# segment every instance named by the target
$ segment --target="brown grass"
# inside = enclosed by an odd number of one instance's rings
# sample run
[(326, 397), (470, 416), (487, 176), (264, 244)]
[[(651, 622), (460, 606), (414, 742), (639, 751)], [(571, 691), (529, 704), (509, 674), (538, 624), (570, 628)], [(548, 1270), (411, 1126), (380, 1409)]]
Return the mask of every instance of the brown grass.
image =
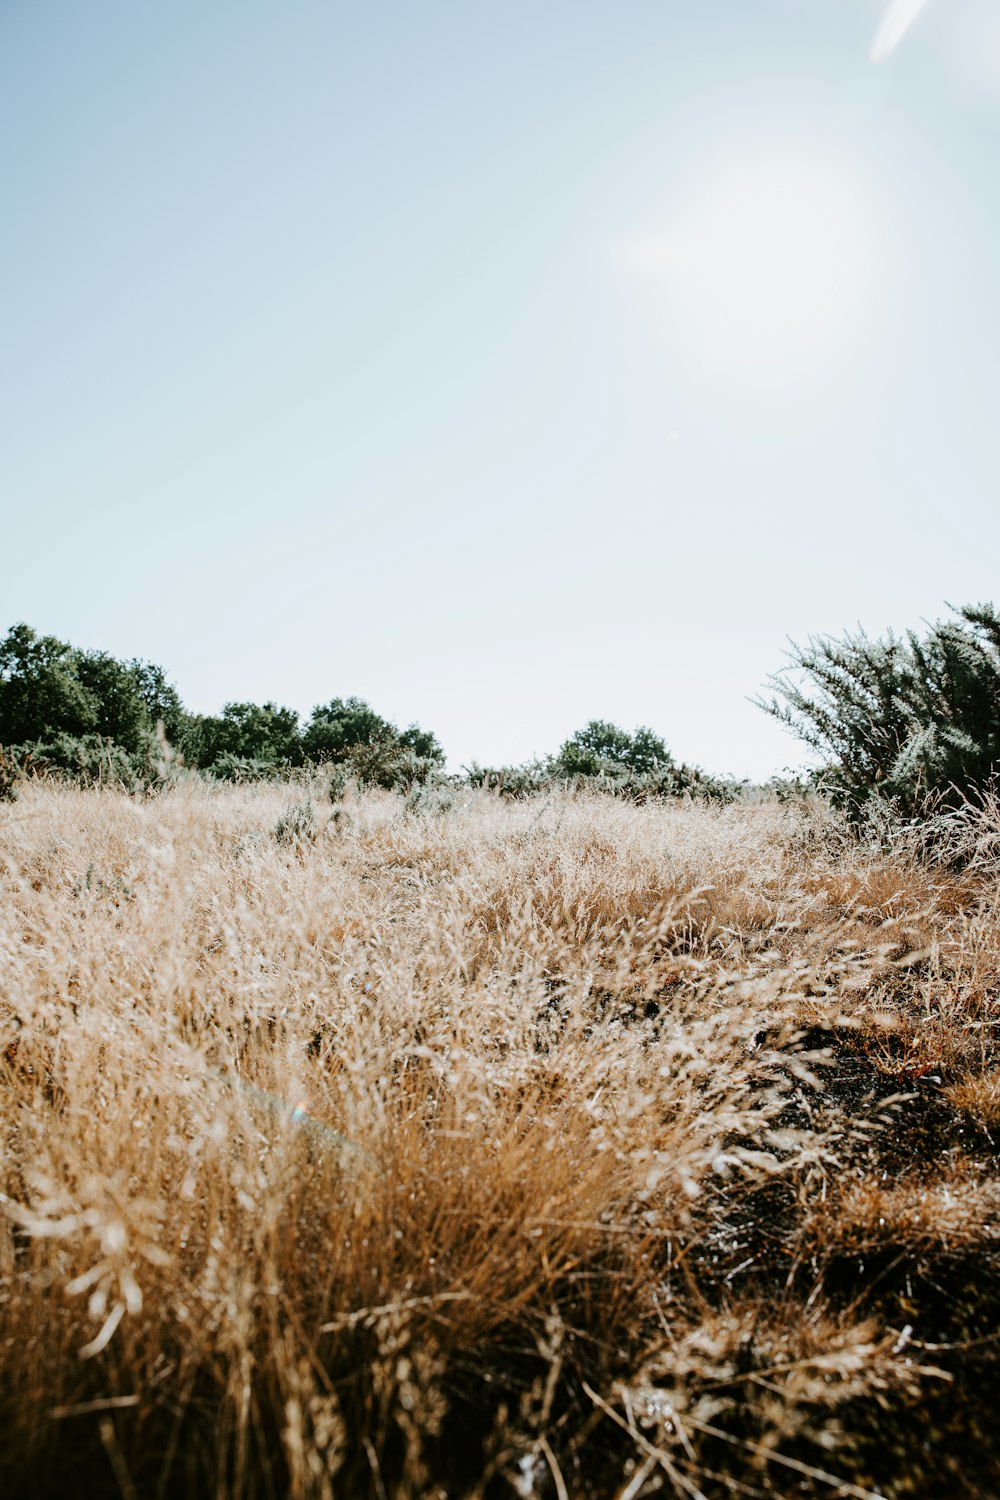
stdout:
[(973, 859), (941, 863), (902, 842), (865, 849), (821, 805), (651, 806), (555, 795), (513, 805), (469, 793), (424, 811), (388, 794), (353, 798), (333, 810), (314, 787), (313, 821), (287, 812), (310, 788), (184, 786), (150, 801), (36, 784), (0, 815), (0, 1081), (5, 1101), (0, 1172), (0, 1491), (5, 1495), (414, 1496), (981, 1495), (1000, 1490), (1000, 1450), (991, 1434), (997, 1308), (1000, 941), (994, 835), (980, 818)]

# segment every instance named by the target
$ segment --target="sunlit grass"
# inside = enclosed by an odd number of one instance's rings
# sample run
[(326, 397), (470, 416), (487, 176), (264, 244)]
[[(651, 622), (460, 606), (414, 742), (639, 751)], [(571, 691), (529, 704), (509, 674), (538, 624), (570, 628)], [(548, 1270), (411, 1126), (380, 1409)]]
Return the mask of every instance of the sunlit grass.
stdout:
[(821, 804), (631, 805), (605, 797), (548, 796), (511, 804), (468, 792), (423, 812), (386, 793), (329, 804), (317, 788), (184, 786), (150, 801), (36, 785), (0, 815), (0, 1074), (6, 1102), (0, 1182), (0, 1347), (4, 1493), (272, 1495), (642, 1495), (978, 1493), (997, 1468), (982, 1432), (996, 1314), (995, 1024), (1000, 954), (988, 817), (967, 830), (964, 863), (856, 841)]

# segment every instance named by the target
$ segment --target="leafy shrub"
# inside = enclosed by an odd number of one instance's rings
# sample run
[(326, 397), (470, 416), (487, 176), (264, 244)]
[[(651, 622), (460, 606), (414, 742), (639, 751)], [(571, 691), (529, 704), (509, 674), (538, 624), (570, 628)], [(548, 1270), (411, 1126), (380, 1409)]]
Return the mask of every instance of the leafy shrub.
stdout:
[(536, 760), (521, 766), (484, 767), (475, 762), (464, 770), (469, 785), (491, 791), (501, 798), (518, 799), (527, 797), (550, 788), (555, 780), (549, 765)]
[(444, 753), (434, 734), (414, 724), (402, 732), (380, 716), (362, 699), (351, 697), (346, 699), (336, 698), (326, 705), (315, 707), (302, 737), (303, 752), (310, 760), (340, 765), (363, 786), (376, 786), (391, 790), (404, 790), (426, 781), (440, 770), (444, 762)]
[(914, 631), (873, 641), (862, 632), (836, 640), (814, 636), (803, 649), (793, 644), (789, 665), (768, 680), (776, 697), (756, 702), (822, 756), (825, 765), (821, 780), (835, 803), (857, 820), (876, 802), (886, 803), (905, 816), (919, 816), (931, 804), (945, 808), (982, 795), (1000, 769), (1000, 618), (991, 604), (962, 607), (957, 619), (934, 624), (922, 638)]
[(456, 787), (454, 782), (440, 778), (435, 778), (413, 785), (407, 793), (405, 804), (408, 812), (415, 813), (426, 816), (442, 816), (452, 810), (456, 804)]
[(335, 765), (330, 773), (327, 786), (327, 795), (332, 803), (337, 804), (344, 798), (350, 779), (347, 769), (342, 765)]
[(390, 791), (408, 792), (414, 787), (424, 784), (440, 775), (441, 768), (438, 759), (421, 756), (397, 743), (389, 742), (354, 746), (341, 764), (362, 788), (375, 787)]
[(647, 775), (672, 768), (673, 760), (663, 740), (647, 727), (640, 727), (632, 734), (607, 721), (592, 720), (564, 743), (551, 763), (554, 774), (560, 777), (601, 776), (612, 779), (620, 779), (629, 775)]
[(593, 720), (564, 743), (557, 755), (520, 766), (483, 767), (474, 762), (465, 772), (469, 784), (493, 791), (502, 798), (520, 799), (549, 789), (558, 784), (569, 784), (604, 791), (637, 802), (687, 796), (708, 800), (730, 801), (744, 794), (744, 784), (711, 776), (694, 767), (675, 762), (660, 737), (648, 728), (640, 728), (632, 734), (607, 721)]
[(10, 747), (10, 759), (24, 774), (48, 776), (82, 785), (116, 785), (135, 791), (140, 782), (133, 759), (126, 750), (109, 739), (94, 735), (75, 736), (62, 733), (53, 735), (48, 739)]
[(680, 763), (646, 773), (629, 773), (609, 786), (616, 794), (640, 803), (652, 800), (689, 797), (704, 801), (730, 803), (742, 797), (747, 789), (747, 783), (708, 774), (699, 768)]
[(0, 746), (4, 755), (0, 797), (13, 798), (17, 779), (26, 772), (56, 774), (85, 783), (109, 779), (134, 788), (160, 786), (177, 779), (187, 765), (215, 779), (247, 782), (280, 777), (310, 761), (340, 765), (344, 782), (352, 776), (362, 784), (406, 791), (441, 773), (444, 753), (434, 734), (414, 724), (401, 731), (358, 698), (336, 699), (314, 709), (304, 731), (295, 710), (272, 703), (227, 702), (219, 715), (189, 714), (160, 666), (136, 660), (122, 662), (103, 652), (83, 651), (53, 636), (40, 636), (24, 623), (14, 625), (0, 642)]
[(315, 813), (311, 801), (290, 804), (275, 824), (274, 837), (279, 843), (290, 844), (299, 844), (314, 840), (317, 832)]
[(260, 705), (248, 702), (230, 702), (225, 704), (220, 715), (190, 715), (182, 727), (180, 745), (186, 760), (221, 779), (233, 779), (228, 769), (237, 762), (245, 766), (252, 764), (273, 768), (292, 767), (302, 764), (303, 754), (297, 713), (292, 709), (279, 706), (270, 701)]
[(286, 774), (288, 768), (268, 761), (238, 755), (227, 751), (222, 753), (208, 765), (201, 768), (202, 774), (213, 780), (240, 783), (250, 783), (279, 779)]
[(20, 778), (20, 769), (16, 761), (0, 745), (0, 802), (11, 802), (17, 800), (18, 794), (17, 783)]
[(557, 755), (547, 763), (551, 777), (596, 786), (638, 802), (656, 799), (692, 796), (704, 799), (729, 801), (742, 794), (743, 787), (736, 782), (710, 776), (698, 768), (675, 762), (662, 739), (647, 727), (640, 727), (632, 734), (607, 721), (593, 720), (564, 743)]

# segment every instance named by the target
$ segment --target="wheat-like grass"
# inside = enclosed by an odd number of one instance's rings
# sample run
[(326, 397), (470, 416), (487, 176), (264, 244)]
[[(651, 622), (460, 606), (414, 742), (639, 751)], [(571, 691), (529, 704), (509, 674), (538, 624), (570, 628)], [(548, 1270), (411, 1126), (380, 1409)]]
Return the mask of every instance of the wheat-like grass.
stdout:
[[(64, 1493), (71, 1474), (88, 1494), (255, 1496), (407, 1495), (913, 1493), (921, 1400), (944, 1431), (978, 1431), (975, 1400), (953, 1394), (973, 1356), (925, 1351), (942, 1344), (978, 1350), (995, 1311), (994, 1020), (1000, 945), (986, 817), (965, 836), (976, 857), (938, 863), (907, 846), (865, 847), (819, 804), (631, 805), (602, 796), (552, 795), (511, 804), (469, 791), (421, 808), (389, 794), (354, 795), (332, 808), (318, 786), (209, 787), (193, 781), (151, 800), (37, 784), (0, 816), (0, 1075), (6, 1101), (0, 1174), (0, 1352), (4, 1493)], [(952, 1463), (942, 1443), (932, 1481), (972, 1495), (997, 1455)]]

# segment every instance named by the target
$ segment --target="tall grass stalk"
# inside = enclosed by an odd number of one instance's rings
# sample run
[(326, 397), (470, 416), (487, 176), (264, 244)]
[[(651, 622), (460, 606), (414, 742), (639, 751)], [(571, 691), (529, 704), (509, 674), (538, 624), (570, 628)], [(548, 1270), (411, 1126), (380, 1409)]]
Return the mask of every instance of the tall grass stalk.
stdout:
[(998, 1301), (994, 1135), (1000, 1116), (994, 1044), (1000, 953), (989, 811), (965, 835), (975, 859), (934, 863), (905, 848), (864, 848), (821, 803), (645, 804), (556, 792), (514, 803), (471, 791), (436, 807), (383, 792), (290, 806), (287, 786), (213, 786), (189, 781), (151, 799), (36, 783), (0, 812), (0, 1082), (5, 1100), (0, 1168), (0, 1486), (5, 1494), (272, 1496), (866, 1494), (971, 1493), (999, 1468), (978, 1416)]

